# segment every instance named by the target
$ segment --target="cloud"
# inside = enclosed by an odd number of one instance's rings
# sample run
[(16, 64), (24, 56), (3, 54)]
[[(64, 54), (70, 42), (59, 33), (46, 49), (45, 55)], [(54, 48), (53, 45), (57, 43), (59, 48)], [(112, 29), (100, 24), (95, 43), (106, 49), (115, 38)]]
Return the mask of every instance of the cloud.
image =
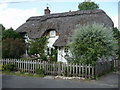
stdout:
[(16, 2), (14, 3), (21, 2), (26, 2), (33, 1), (37, 1), (35, 0), (1, 0), (0, 3), (12, 3)]
[(2, 11), (7, 8), (8, 4), (0, 4), (0, 11)]
[[(7, 2), (12, 3), (16, 3), (29, 2), (37, 1), (41, 1), (54, 2), (82, 2), (86, 0), (0, 0), (0, 3), (9, 3)], [(92, 0), (90, 1), (101, 2), (119, 2), (119, 0)]]
[[(26, 22), (27, 19), (32, 16), (39, 16), (39, 15), (36, 8), (24, 9), (25, 10), (18, 8), (8, 8), (8, 3), (3, 3), (5, 4), (0, 4), (0, 24), (3, 24), (6, 28), (10, 28), (11, 27), (15, 29), (17, 28), (25, 22)], [(118, 27), (118, 16), (110, 16), (114, 23), (114, 26), (117, 27)], [(3, 1), (15, 1), (15, 0), (2, 0)], [(26, 0), (22, 0), (23, 1), (28, 1)], [(17, 1), (21, 1), (20, 0), (16, 0)], [(32, 1), (34, 0), (29, 0)]]
[(118, 29), (118, 16), (110, 16), (112, 20), (114, 23), (114, 27), (117, 27)]
[(25, 10), (14, 8), (8, 8), (8, 4), (0, 4), (0, 24), (3, 24), (6, 28), (10, 28), (11, 27), (15, 29), (25, 22), (29, 17), (34, 16), (38, 16), (38, 14), (36, 8), (24, 9)]

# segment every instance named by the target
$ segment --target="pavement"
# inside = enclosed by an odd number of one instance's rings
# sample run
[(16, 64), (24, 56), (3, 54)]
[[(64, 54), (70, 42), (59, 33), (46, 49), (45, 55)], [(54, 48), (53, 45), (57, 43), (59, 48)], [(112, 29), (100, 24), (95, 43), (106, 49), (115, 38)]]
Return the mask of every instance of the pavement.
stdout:
[(2, 88), (118, 88), (118, 74), (116, 73), (111, 73), (106, 75), (105, 75), (99, 78), (99, 80), (68, 80), (56, 79), (55, 80), (53, 76), (39, 77), (27, 77), (19, 76), (5, 75), (0, 75), (1, 76), (2, 76)]

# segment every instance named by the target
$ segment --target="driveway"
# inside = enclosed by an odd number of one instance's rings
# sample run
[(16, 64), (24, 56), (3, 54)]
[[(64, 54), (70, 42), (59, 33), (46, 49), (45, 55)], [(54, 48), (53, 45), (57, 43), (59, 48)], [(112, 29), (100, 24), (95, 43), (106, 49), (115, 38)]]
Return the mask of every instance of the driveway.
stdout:
[(35, 77), (28, 77), (18, 76), (2, 75), (2, 88), (118, 88), (118, 74), (114, 73), (110, 73), (110, 74), (102, 76), (99, 80), (64, 80), (49, 78), (45, 78), (39, 77), (41, 78)]

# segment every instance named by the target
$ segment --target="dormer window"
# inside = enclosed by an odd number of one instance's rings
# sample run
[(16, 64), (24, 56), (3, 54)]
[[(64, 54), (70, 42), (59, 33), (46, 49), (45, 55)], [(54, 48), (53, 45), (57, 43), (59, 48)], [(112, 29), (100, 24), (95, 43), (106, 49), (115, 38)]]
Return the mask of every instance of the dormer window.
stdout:
[(24, 37), (27, 38), (28, 38), (28, 35), (26, 33)]
[(46, 30), (46, 32), (42, 35), (44, 35), (48, 38), (57, 38), (59, 36), (57, 31), (54, 29), (50, 29)]
[(54, 31), (50, 31), (50, 37), (55, 37), (56, 36), (56, 32)]

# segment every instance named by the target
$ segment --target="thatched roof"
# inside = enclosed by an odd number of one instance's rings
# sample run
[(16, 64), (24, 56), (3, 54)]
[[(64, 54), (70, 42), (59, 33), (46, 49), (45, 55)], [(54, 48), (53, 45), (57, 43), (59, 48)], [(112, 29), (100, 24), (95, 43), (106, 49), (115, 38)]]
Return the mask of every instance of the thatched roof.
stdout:
[(96, 23), (103, 24), (107, 27), (113, 27), (114, 25), (112, 21), (106, 14), (103, 10), (97, 9), (98, 10), (93, 10), (79, 11), (67, 12), (63, 13), (59, 13), (47, 15), (32, 17), (29, 18), (26, 22), (27, 23), (25, 23), (18, 28), (17, 29), (16, 31), (21, 33), (22, 32), (26, 32), (28, 34), (29, 38), (38, 38), (42, 36), (45, 32), (45, 31), (50, 29), (54, 29), (59, 33), (59, 37), (54, 44), (54, 46), (62, 46), (66, 45), (68, 41), (68, 37), (70, 37), (77, 24), (83, 25), (86, 24), (91, 24)]

